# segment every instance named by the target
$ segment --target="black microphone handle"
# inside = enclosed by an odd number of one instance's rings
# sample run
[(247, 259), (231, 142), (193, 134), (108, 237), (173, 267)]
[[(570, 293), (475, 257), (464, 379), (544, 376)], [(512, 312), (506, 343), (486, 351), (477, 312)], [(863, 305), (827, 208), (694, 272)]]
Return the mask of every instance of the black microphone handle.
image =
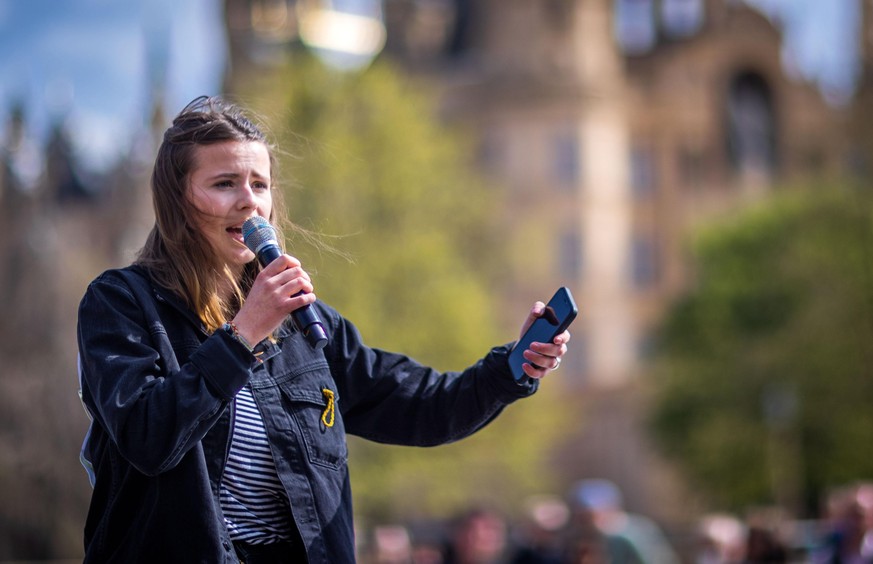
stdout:
[(266, 243), (257, 251), (257, 257), (261, 265), (264, 267), (271, 263), (282, 255), (281, 249), (277, 245)]
[[(291, 313), (295, 326), (303, 335), (313, 349), (318, 350), (324, 347), (328, 343), (328, 338), (322, 323), (317, 314), (309, 303)], [(258, 250), (257, 255), (259, 262), (265, 267), (272, 262), (281, 256), (281, 250), (277, 245), (269, 244), (265, 244)], [(302, 294), (304, 292), (300, 291), (295, 296)]]

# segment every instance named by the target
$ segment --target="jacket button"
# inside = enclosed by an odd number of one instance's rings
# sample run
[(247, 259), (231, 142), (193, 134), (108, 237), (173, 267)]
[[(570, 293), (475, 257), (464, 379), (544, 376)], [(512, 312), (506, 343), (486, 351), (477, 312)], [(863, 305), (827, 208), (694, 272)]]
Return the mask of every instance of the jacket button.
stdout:
[(232, 547), (232, 545), (228, 540), (224, 540), (223, 543), (223, 547), (224, 547), (226, 551), (231, 551)]

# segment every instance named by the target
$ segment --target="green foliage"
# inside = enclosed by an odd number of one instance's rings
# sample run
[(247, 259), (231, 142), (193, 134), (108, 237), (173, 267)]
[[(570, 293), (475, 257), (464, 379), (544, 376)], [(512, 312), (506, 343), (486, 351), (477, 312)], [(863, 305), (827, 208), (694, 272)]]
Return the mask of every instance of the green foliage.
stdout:
[(354, 261), (307, 245), (303, 240), (289, 240), (291, 252), (298, 255), (314, 275), (318, 295), (356, 321), (365, 337), (378, 340), (378, 346), (411, 352), (422, 360), (445, 369), (464, 366), (497, 341), (498, 332), (489, 314), (496, 307), (488, 291), (488, 266), (502, 260), (487, 211), (488, 189), (466, 166), (461, 137), (450, 134), (435, 122), (433, 105), (419, 89), (400, 80), (390, 67), (379, 65), (360, 75), (334, 74), (310, 59), (301, 58), (275, 81), (271, 91), (278, 93), (278, 109), (268, 113), (281, 115), (280, 147), (291, 154), (281, 162), (282, 177), (293, 179), (286, 198), (292, 219), (322, 234)]
[[(462, 369), (484, 355), (493, 345), (513, 340), (528, 310), (517, 311), (513, 327), (498, 327), (502, 314), (492, 288), (509, 259), (497, 228), (493, 189), (474, 174), (466, 155), (473, 154), (464, 135), (437, 122), (434, 97), (383, 63), (355, 75), (335, 74), (308, 57), (298, 56), (281, 74), (267, 77), (245, 97), (272, 126), (282, 152), (280, 178), (287, 186), (285, 203), (294, 221), (322, 235), (322, 239), (352, 257), (353, 261), (311, 245), (302, 237), (288, 240), (289, 251), (299, 257), (312, 275), (317, 294), (355, 322), (370, 345), (402, 351), (441, 370)], [(517, 403), (484, 431), (460, 443), (432, 449), (411, 449), (351, 440), (352, 475), (357, 513), (366, 519), (387, 519), (409, 511), (445, 514), (478, 499), (498, 504), (521, 499), (506, 492), (538, 492), (547, 471), (550, 432), (563, 414), (549, 410), (549, 397), (558, 391), (543, 390), (533, 399)]]
[[(807, 501), (806, 510), (827, 488), (854, 480), (873, 478), (873, 460), (864, 453), (873, 438), (871, 360), (873, 329), (873, 221), (869, 194), (820, 185), (813, 190), (797, 190), (780, 196), (729, 224), (710, 228), (697, 242), (698, 283), (694, 291), (674, 307), (665, 324), (660, 348), (653, 425), (665, 449), (684, 463), (688, 471), (719, 505), (739, 509), (757, 503)], [(798, 490), (779, 496), (785, 484), (771, 477), (790, 476)]]

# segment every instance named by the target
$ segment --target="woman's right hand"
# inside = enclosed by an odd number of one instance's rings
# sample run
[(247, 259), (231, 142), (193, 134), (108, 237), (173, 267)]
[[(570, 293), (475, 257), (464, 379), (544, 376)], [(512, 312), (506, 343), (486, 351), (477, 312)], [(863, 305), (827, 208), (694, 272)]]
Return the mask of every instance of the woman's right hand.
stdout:
[(299, 260), (289, 255), (284, 254), (267, 265), (257, 276), (242, 307), (233, 320), (239, 334), (249, 343), (255, 345), (276, 330), (291, 312), (317, 301), (309, 274), (303, 269)]

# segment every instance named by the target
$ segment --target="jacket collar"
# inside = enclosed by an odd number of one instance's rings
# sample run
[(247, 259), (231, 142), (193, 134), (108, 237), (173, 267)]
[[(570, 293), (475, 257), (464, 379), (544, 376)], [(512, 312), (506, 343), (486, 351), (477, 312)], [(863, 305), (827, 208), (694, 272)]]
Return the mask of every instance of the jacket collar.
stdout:
[[(184, 300), (174, 292), (156, 283), (152, 278), (147, 269), (139, 265), (132, 265), (131, 269), (145, 279), (148, 283), (155, 298), (158, 302), (167, 303), (178, 311), (193, 325), (198, 328), (203, 334), (208, 334), (205, 326), (197, 314), (193, 312)], [(288, 337), (297, 331), (291, 322), (291, 317), (289, 316), (276, 331), (276, 337), (278, 341)], [(269, 357), (276, 352), (270, 351)]]
[(201, 332), (206, 333), (206, 327), (195, 312), (192, 311), (182, 298), (170, 290), (161, 286), (154, 281), (149, 271), (145, 268), (135, 264), (131, 266), (131, 270), (137, 273), (147, 281), (156, 300), (161, 303), (165, 303), (171, 306), (184, 316), (191, 324), (198, 328)]

